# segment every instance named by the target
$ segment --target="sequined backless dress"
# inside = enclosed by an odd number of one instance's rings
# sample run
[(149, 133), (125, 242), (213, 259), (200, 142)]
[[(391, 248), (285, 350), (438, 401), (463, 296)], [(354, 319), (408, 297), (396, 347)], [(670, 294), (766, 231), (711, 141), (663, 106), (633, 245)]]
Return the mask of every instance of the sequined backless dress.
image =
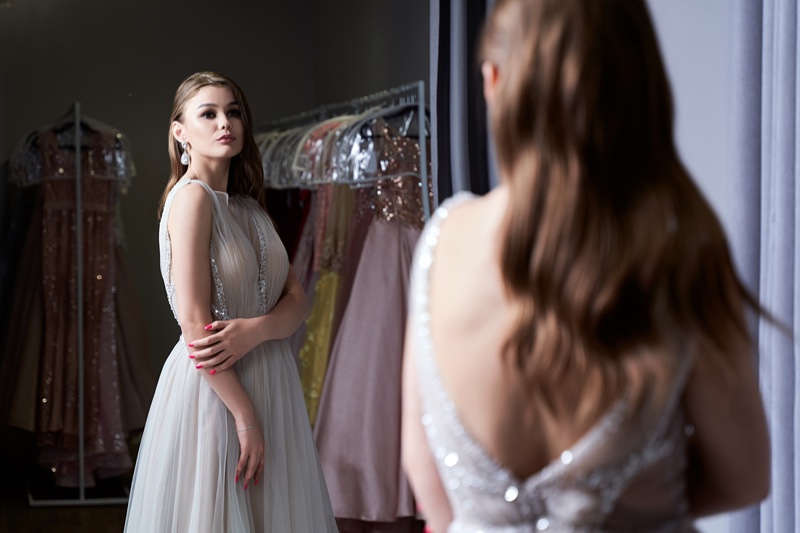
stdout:
[[(235, 364), (235, 369), (254, 406), (265, 439), (266, 454), (263, 478), (246, 490), (233, 480), (240, 449), (232, 415), (190, 361), (184, 339), (179, 339), (164, 365), (147, 422), (136, 466), (125, 531), (131, 533), (179, 532), (184, 533), (238, 533), (242, 532), (309, 533), (337, 531), (311, 431), (295, 362), (286, 339), (264, 342)], [(289, 268), (286, 252), (267, 217), (254, 200), (211, 190), (198, 180), (176, 184), (166, 200), (159, 233), (162, 274), (173, 311), (177, 308), (171, 271), (170, 242), (166, 226), (174, 196), (185, 186), (203, 186), (212, 197), (213, 219), (210, 256), (213, 279), (212, 310), (215, 320), (265, 315), (279, 300)]]
[(428, 275), (435, 258), (440, 225), (454, 206), (471, 198), (470, 193), (462, 193), (445, 202), (435, 213), (419, 240), (412, 268), (410, 318), (415, 339), (419, 392), (422, 402), (422, 423), (455, 517), (447, 533), (530, 533), (542, 531), (550, 533), (688, 533), (696, 531), (689, 516), (686, 495), (686, 424), (679, 400), (684, 389), (692, 358), (687, 356), (680, 365), (666, 403), (646, 416), (633, 417), (626, 399), (618, 400), (582, 438), (539, 472), (526, 479), (518, 479), (494, 460), (467, 431), (439, 373), (430, 332), (431, 316), (428, 307)]

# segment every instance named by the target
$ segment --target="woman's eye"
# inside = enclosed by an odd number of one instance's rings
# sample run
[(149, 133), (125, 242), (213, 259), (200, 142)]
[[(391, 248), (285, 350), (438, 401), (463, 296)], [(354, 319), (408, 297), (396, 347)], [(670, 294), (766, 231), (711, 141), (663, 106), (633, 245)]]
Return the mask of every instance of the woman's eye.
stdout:
[(215, 118), (216, 114), (212, 111), (205, 111), (201, 116), (202, 118), (206, 118), (211, 119)]
[(239, 110), (231, 110), (228, 112), (228, 116), (230, 117), (234, 117), (238, 118), (241, 117), (241, 111)]

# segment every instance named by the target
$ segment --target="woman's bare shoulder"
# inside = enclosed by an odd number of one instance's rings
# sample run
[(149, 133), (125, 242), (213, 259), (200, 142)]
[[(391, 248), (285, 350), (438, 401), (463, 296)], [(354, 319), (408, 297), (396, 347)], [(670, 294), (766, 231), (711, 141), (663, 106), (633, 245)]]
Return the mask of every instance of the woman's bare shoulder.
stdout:
[(201, 186), (188, 183), (175, 192), (169, 212), (168, 217), (168, 226), (171, 232), (175, 229), (186, 226), (210, 221), (212, 210), (212, 201), (207, 191)]
[(461, 239), (473, 239), (484, 230), (497, 227), (506, 211), (507, 199), (507, 193), (504, 187), (498, 187), (483, 196), (474, 196), (465, 201), (461, 201), (449, 208), (447, 218), (442, 224), (442, 233), (447, 232), (448, 238)]

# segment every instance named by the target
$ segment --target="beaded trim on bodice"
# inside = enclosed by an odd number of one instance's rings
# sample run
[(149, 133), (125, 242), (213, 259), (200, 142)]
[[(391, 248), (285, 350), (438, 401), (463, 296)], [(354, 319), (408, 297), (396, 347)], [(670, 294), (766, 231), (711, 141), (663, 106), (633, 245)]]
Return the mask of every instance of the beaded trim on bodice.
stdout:
[(264, 316), (267, 312), (266, 299), (267, 288), (266, 283), (267, 245), (266, 236), (257, 219), (251, 212), (250, 218), (256, 230), (258, 237), (260, 254), (259, 255), (259, 268), (258, 279), (259, 301), (259, 314)]
[(230, 316), (227, 308), (225, 295), (215, 255), (213, 249), (213, 243), (209, 247), (209, 252), (212, 275), (216, 294), (216, 302), (212, 301), (211, 308), (212, 316), (217, 320), (230, 320)]

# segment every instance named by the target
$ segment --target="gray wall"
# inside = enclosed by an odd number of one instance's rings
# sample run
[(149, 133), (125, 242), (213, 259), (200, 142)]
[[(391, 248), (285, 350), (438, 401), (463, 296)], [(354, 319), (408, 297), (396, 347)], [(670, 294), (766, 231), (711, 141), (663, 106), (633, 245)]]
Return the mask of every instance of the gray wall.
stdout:
[(429, 53), (429, 6), (426, 0), (400, 1), (350, 0), (343, 2), (316, 0), (317, 47), (316, 94), (319, 103), (338, 101), (400, 85), (411, 81), (426, 80), (426, 94), (427, 88)]
[(9, 7), (0, 7), (0, 163), (9, 157), (19, 138), (63, 115), (78, 100), (85, 114), (122, 130), (131, 139), (138, 176), (120, 203), (127, 250), (147, 328), (148, 359), (154, 371), (158, 371), (179, 334), (168, 307), (158, 267), (156, 206), (168, 176), (167, 136), (169, 115), (173, 93), (182, 79), (197, 70), (217, 70), (234, 78), (246, 92), (257, 124), (329, 102), (350, 98), (428, 76), (428, 4), (423, 0), (388, 2), (349, 1), (345, 2), (279, 0), (261, 2), (196, 0), (123, 2), (119, 0), (12, 0)]
[(732, 89), (730, 79), (732, 62), (731, 45), (732, 3), (727, 0), (648, 0), (669, 74), (676, 106), (676, 135), (678, 147), (685, 163), (730, 232), (728, 209), (731, 197), (728, 193), (730, 154), (729, 116)]
[[(728, 123), (732, 88), (729, 79), (731, 71), (731, 25), (732, 9), (730, 0), (648, 0), (669, 74), (676, 106), (676, 135), (678, 147), (684, 162), (722, 220), (729, 235), (734, 230), (731, 221), (729, 186), (730, 137)], [(699, 522), (702, 533), (727, 533), (728, 515), (719, 515)]]

